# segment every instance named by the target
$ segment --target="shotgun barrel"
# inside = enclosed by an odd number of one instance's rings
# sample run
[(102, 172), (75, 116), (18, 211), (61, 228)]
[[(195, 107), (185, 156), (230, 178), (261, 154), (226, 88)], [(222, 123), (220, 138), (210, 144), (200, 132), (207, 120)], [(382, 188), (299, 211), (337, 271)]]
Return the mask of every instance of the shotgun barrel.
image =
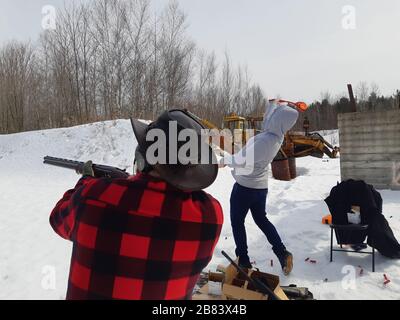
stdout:
[[(93, 170), (96, 178), (118, 178), (123, 179), (129, 177), (129, 175), (125, 170), (110, 166), (103, 165), (93, 164)], [(68, 169), (75, 170), (78, 174), (82, 174), (83, 166), (84, 166), (84, 162), (77, 161), (66, 159), (51, 157), (47, 155), (44, 159), (44, 164), (55, 166)]]

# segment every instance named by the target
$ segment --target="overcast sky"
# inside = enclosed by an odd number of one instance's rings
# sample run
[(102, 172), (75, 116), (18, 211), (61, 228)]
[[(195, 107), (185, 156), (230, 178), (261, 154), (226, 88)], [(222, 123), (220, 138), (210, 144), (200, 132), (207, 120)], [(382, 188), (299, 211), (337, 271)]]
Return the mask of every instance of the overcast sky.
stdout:
[[(188, 16), (189, 33), (198, 46), (209, 51), (214, 51), (221, 58), (226, 49), (236, 64), (247, 64), (254, 81), (259, 83), (270, 98), (278, 94), (287, 99), (311, 101), (320, 98), (320, 92), (328, 90), (335, 95), (346, 91), (346, 83), (356, 84), (360, 81), (374, 82), (378, 84), (383, 94), (390, 94), (400, 87), (400, 0), (394, 0), (242, 0), (179, 0), (181, 6)], [(11, 39), (25, 40), (30, 39), (35, 40), (41, 31), (42, 7), (46, 5), (62, 6), (64, 0), (0, 0), (0, 44)], [(342, 13), (345, 5), (353, 6), (355, 10), (355, 29), (351, 29), (353, 25), (350, 12)], [(160, 10), (169, 0), (153, 0), (154, 10)], [(348, 29), (343, 28), (343, 21)]]

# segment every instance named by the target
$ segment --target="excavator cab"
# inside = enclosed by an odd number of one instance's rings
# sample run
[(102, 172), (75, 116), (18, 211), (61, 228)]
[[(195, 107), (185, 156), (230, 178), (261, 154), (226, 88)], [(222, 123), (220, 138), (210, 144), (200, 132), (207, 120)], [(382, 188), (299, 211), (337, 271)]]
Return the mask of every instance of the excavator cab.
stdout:
[(228, 116), (224, 118), (223, 125), (223, 129), (227, 129), (231, 131), (234, 139), (233, 143), (237, 145), (240, 144), (245, 145), (250, 138), (254, 136), (254, 132), (255, 131), (251, 132), (247, 131), (254, 128), (246, 117), (241, 117), (234, 113), (233, 113)]
[(233, 132), (235, 130), (244, 130), (246, 126), (246, 118), (242, 117), (239, 116), (234, 113), (231, 114), (224, 118), (223, 127), (223, 129), (228, 129)]
[(254, 129), (254, 133), (257, 134), (261, 133), (263, 130), (262, 126), (264, 118), (262, 117), (247, 117), (246, 119), (248, 123), (249, 128)]

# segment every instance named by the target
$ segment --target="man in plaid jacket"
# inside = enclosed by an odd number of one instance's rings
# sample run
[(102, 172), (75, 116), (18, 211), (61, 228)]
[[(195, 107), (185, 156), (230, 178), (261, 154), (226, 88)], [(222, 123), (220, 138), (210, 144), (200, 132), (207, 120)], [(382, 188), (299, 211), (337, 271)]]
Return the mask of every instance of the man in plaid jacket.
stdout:
[[(172, 185), (168, 176), (162, 178), (156, 169), (147, 170), (127, 179), (94, 178), (91, 162), (85, 164), (84, 175), (73, 190), (67, 191), (51, 213), (50, 223), (54, 230), (62, 237), (73, 242), (73, 251), (71, 261), (67, 299), (80, 300), (90, 299), (165, 300), (191, 299), (192, 292), (200, 274), (210, 261), (221, 231), (223, 220), (222, 208), (217, 200), (205, 192), (193, 187), (188, 191)], [(214, 176), (207, 184), (215, 180)]]

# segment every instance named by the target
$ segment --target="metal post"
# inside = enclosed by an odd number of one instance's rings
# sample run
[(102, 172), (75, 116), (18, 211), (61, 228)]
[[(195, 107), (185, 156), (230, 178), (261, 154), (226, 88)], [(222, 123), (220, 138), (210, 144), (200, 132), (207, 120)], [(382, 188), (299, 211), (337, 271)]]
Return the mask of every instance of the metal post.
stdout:
[(351, 112), (357, 112), (356, 103), (353, 91), (352, 85), (350, 84), (347, 85), (348, 89), (350, 101), (351, 107)]
[(372, 271), (375, 272), (375, 250), (376, 249), (372, 248)]

